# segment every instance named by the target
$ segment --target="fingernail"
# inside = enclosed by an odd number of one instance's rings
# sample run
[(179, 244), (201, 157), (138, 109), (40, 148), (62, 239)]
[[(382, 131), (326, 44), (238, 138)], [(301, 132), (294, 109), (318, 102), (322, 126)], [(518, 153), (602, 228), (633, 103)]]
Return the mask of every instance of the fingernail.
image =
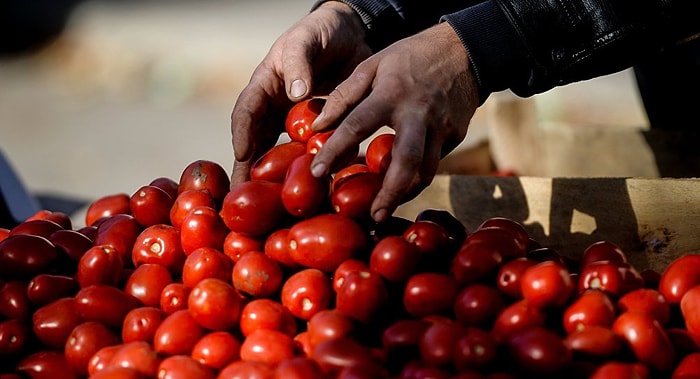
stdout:
[(297, 98), (302, 96), (306, 93), (307, 89), (306, 85), (304, 81), (300, 79), (296, 79), (298, 80), (293, 81), (291, 87), (291, 93), (292, 97)]
[(316, 117), (313, 121), (311, 125), (312, 130), (317, 131), (318, 129), (318, 125), (319, 121), (323, 119), (325, 116), (323, 111), (321, 111)]
[(320, 177), (325, 174), (326, 169), (326, 165), (322, 163), (319, 163), (311, 167), (311, 169), (312, 175), (316, 177)]
[(388, 212), (386, 209), (382, 208), (377, 210), (376, 210), (373, 215), (373, 219), (377, 222), (383, 222), (387, 220), (388, 216)]

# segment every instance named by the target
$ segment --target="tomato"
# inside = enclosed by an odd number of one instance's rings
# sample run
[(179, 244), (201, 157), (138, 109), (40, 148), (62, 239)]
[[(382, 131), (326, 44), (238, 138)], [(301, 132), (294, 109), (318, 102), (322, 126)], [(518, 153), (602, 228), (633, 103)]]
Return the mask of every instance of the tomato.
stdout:
[(311, 356), (319, 365), (324, 373), (332, 377), (344, 368), (352, 366), (359, 365), (375, 368), (381, 364), (369, 348), (363, 345), (353, 338), (346, 337), (346, 338), (331, 339), (318, 344), (312, 350)]
[(54, 232), (48, 238), (53, 244), (60, 254), (69, 258), (73, 262), (77, 262), (88, 249), (93, 246), (93, 241), (83, 233), (75, 230), (70, 230), (62, 229)]
[(696, 351), (688, 354), (684, 356), (673, 370), (671, 378), (675, 379), (696, 377), (700, 376), (700, 352)]
[(178, 196), (179, 183), (171, 178), (167, 177), (156, 177), (147, 184), (159, 188), (168, 193), (173, 200)]
[(347, 178), (335, 186), (330, 196), (330, 203), (335, 213), (351, 218), (361, 220), (365, 220), (371, 217), (370, 212), (371, 206), (382, 185), (383, 179), (381, 175), (370, 172), (366, 172), (353, 175)]
[(0, 355), (9, 356), (20, 353), (29, 345), (33, 338), (32, 330), (28, 323), (25, 321), (13, 319), (8, 319), (0, 321)]
[(280, 296), (281, 302), (293, 315), (302, 320), (308, 320), (316, 313), (321, 310), (330, 308), (333, 300), (334, 293), (331, 281), (327, 274), (320, 270), (311, 268), (299, 270), (290, 276), (283, 284)]
[(673, 344), (663, 328), (656, 319), (647, 313), (635, 311), (628, 311), (618, 315), (612, 326), (612, 330), (623, 338), (634, 354), (638, 361), (656, 370), (664, 371), (668, 371), (672, 369), (676, 356)]
[(212, 369), (202, 364), (187, 354), (183, 354), (181, 355), (174, 355), (166, 357), (159, 364), (156, 377), (160, 379), (215, 379), (216, 377)]
[(389, 294), (388, 289), (381, 275), (371, 270), (351, 271), (346, 275), (342, 284), (336, 292), (335, 303), (335, 309), (362, 323), (369, 323), (378, 317), (382, 315), (381, 312), (386, 309), (386, 305), (389, 298)]
[(275, 369), (274, 378), (279, 379), (285, 378), (290, 379), (323, 379), (323, 373), (317, 362), (310, 358), (302, 356), (298, 356), (286, 360), (279, 363)]
[(178, 310), (185, 309), (187, 308), (189, 294), (191, 289), (187, 287), (182, 283), (178, 282), (175, 282), (170, 284), (166, 285), (161, 294), (160, 303), (160, 308), (167, 314), (171, 314)]
[(617, 310), (609, 295), (602, 291), (598, 290), (587, 290), (581, 294), (570, 304), (565, 309), (563, 315), (563, 328), (567, 333), (571, 333), (589, 326), (597, 326), (610, 327), (615, 319)]
[(131, 195), (129, 205), (131, 213), (139, 224), (144, 228), (156, 224), (166, 224), (170, 222), (170, 211), (174, 203), (175, 199), (163, 189), (159, 187), (150, 185), (144, 185)]
[(438, 321), (429, 325), (422, 335), (419, 341), (419, 349), (422, 362), (439, 367), (445, 367), (449, 365), (453, 362), (453, 357), (457, 340), (461, 337), (465, 330), (463, 326), (456, 322), (452, 321)]
[(297, 141), (291, 141), (278, 144), (268, 150), (259, 158), (254, 162), (251, 168), (250, 175), (251, 180), (264, 180), (281, 183), (283, 182), (289, 167), (294, 160), (300, 156), (304, 155), (307, 151), (307, 147), (305, 143)]
[(502, 226), (484, 226), (476, 230), (467, 236), (462, 246), (474, 243), (485, 243), (489, 248), (498, 253), (502, 256), (504, 261), (507, 261), (516, 258), (526, 256), (528, 245), (522, 241), (522, 237), (515, 233), (509, 229)]
[(544, 326), (547, 314), (542, 309), (532, 306), (525, 300), (519, 300), (506, 306), (498, 315), (495, 320), (491, 332), (498, 343), (506, 343), (514, 335), (521, 331), (530, 329), (534, 327)]
[(256, 251), (249, 251), (241, 256), (234, 266), (231, 277), (233, 285), (237, 290), (252, 297), (257, 298), (271, 297), (277, 294), (281, 288), (283, 280), (283, 273), (279, 264), (274, 260), (262, 252)]
[(420, 211), (416, 216), (414, 221), (431, 221), (441, 226), (448, 234), (450, 248), (454, 250), (458, 249), (467, 237), (467, 231), (463, 223), (449, 211), (442, 209), (427, 208)]
[(484, 243), (464, 243), (449, 263), (449, 272), (457, 281), (462, 286), (479, 282), (492, 282), (493, 278), (499, 271), (503, 263), (503, 255), (498, 251), (493, 249), (491, 245)]
[(111, 217), (118, 214), (130, 214), (130, 209), (129, 205), (130, 201), (130, 195), (126, 193), (116, 193), (104, 196), (103, 196), (91, 202), (85, 214), (85, 225), (89, 226), (95, 224), (98, 220)]
[(526, 257), (519, 257), (521, 258), (516, 258), (502, 264), (498, 270), (496, 277), (496, 286), (500, 291), (511, 299), (516, 300), (522, 299), (521, 283), (523, 274), (527, 268), (533, 266), (538, 262)]
[(488, 331), (480, 328), (468, 327), (458, 337), (453, 348), (453, 365), (459, 371), (465, 371), (471, 369), (478, 369), (486, 367), (492, 364), (496, 357), (498, 348), (494, 339)]
[(258, 236), (267, 234), (277, 227), (286, 212), (281, 199), (282, 184), (263, 180), (257, 180), (240, 183), (234, 186), (224, 199), (220, 214), (227, 227), (232, 231), (252, 236)]
[(544, 373), (551, 373), (560, 371), (567, 367), (572, 361), (572, 351), (564, 342), (561, 337), (551, 330), (543, 327), (536, 326), (531, 328), (525, 329), (517, 332), (510, 338), (508, 344), (510, 354), (518, 365), (527, 372)]
[(315, 268), (327, 272), (333, 272), (341, 262), (354, 257), (364, 251), (368, 245), (368, 239), (365, 232), (360, 225), (350, 218), (335, 214), (322, 214), (298, 222), (291, 227), (288, 234), (289, 250), (291, 258), (300, 265), (310, 268)]
[(109, 327), (118, 328), (122, 326), (124, 318), (129, 311), (140, 306), (139, 300), (131, 295), (116, 287), (104, 285), (91, 285), (80, 290), (75, 296), (75, 304), (77, 314), (86, 321), (95, 321), (103, 324)]
[(700, 283), (700, 254), (685, 254), (673, 260), (664, 270), (659, 281), (658, 290), (667, 300), (671, 304), (679, 304), (686, 291)]
[(335, 131), (336, 130), (327, 130), (329, 131), (317, 132), (313, 133), (306, 143), (306, 153), (312, 154), (316, 154), (323, 147), (326, 142)]
[(187, 256), (182, 248), (180, 230), (173, 226), (166, 224), (157, 224), (146, 228), (138, 235), (133, 245), (131, 252), (131, 260), (135, 267), (144, 264), (150, 263), (159, 264), (167, 268), (172, 274), (176, 276), (180, 274)]
[(55, 246), (46, 238), (38, 236), (25, 234), (20, 234), (7, 237), (0, 242), (0, 278), (7, 279), (14, 278), (28, 280), (39, 274), (48, 272), (49, 268), (58, 261), (59, 255)]
[(522, 224), (512, 219), (504, 217), (491, 217), (483, 221), (477, 228), (477, 230), (489, 227), (496, 227), (504, 229), (509, 232), (523, 245), (527, 246), (529, 242), (530, 238), (529, 234)]
[(355, 323), (351, 317), (344, 313), (336, 309), (325, 309), (319, 311), (310, 318), (307, 323), (307, 330), (309, 339), (309, 343), (312, 348), (318, 344), (325, 341), (345, 337), (351, 337), (355, 329)]
[[(227, 235), (224, 240), (223, 253), (230, 258), (231, 261), (235, 263), (241, 255), (251, 250), (258, 251), (262, 251), (264, 247), (265, 242), (263, 238), (247, 236), (247, 235), (232, 231), (230, 231)], [(275, 230), (271, 234), (279, 233), (279, 230)], [(286, 236), (284, 242), (286, 248)]]
[(280, 331), (293, 337), (297, 332), (297, 324), (294, 315), (278, 301), (265, 298), (257, 298), (249, 301), (245, 304), (241, 312), (239, 323), (239, 328), (243, 336), (247, 336), (253, 331), (257, 329), (272, 329)]
[[(274, 260), (285, 270), (294, 270), (299, 268), (299, 266), (291, 257), (289, 251), (288, 236), (289, 228), (282, 228), (274, 231), (266, 238), (263, 244), (262, 249), (264, 253)], [(260, 251), (259, 247), (258, 249), (248, 249), (251, 250), (255, 250)]]
[(187, 288), (192, 288), (200, 281), (206, 278), (217, 278), (223, 280), (229, 280), (231, 276), (231, 272), (233, 265), (231, 259), (219, 250), (211, 247), (201, 247), (191, 252), (187, 257), (183, 265), (182, 272), (182, 282)]
[(570, 332), (565, 338), (564, 342), (573, 352), (593, 357), (599, 357), (605, 359), (611, 359), (615, 357), (622, 351), (623, 341), (621, 337), (608, 327), (595, 325), (590, 325)]
[(58, 224), (64, 229), (72, 229), (73, 225), (73, 222), (69, 215), (64, 212), (58, 211), (52, 211), (44, 209), (38, 211), (32, 216), (31, 216), (24, 221), (29, 221), (37, 219), (52, 221)]
[(105, 219), (99, 224), (94, 241), (94, 245), (110, 245), (114, 247), (120, 255), (123, 263), (127, 264), (131, 263), (130, 259), (132, 250), (137, 239), (143, 229), (133, 216), (125, 214), (118, 214)]
[(325, 103), (325, 99), (321, 98), (312, 98), (296, 103), (288, 112), (285, 121), (285, 130), (292, 141), (307, 142), (315, 132), (312, 130), (311, 125), (321, 111)]
[(32, 309), (32, 305), (26, 293), (27, 286), (26, 282), (22, 281), (13, 280), (4, 283), (0, 289), (0, 315), (7, 318), (25, 321), (30, 319)]
[(282, 184), (281, 197), (282, 202), (287, 212), (296, 217), (307, 218), (317, 214), (326, 203), (328, 196), (330, 182), (330, 178), (326, 177), (318, 178), (312, 175), (310, 167), (315, 155), (306, 153), (294, 159), (290, 165), (285, 178)]
[(554, 308), (564, 306), (570, 299), (576, 287), (570, 276), (568, 269), (557, 262), (553, 261), (545, 261), (526, 269), (521, 280), (521, 291), (523, 298), (529, 302), (532, 306), (543, 308)]
[(370, 172), (381, 174), (383, 175), (386, 171), (391, 161), (391, 155), (393, 143), (396, 135), (392, 133), (383, 133), (373, 137), (367, 146), (365, 156), (366, 163)]
[(40, 350), (29, 354), (18, 362), (16, 367), (16, 371), (32, 379), (56, 379), (59, 372), (62, 379), (77, 379), (82, 377), (69, 364), (63, 352), (55, 350)]
[(74, 277), (63, 275), (43, 274), (39, 274), (29, 281), (27, 288), (27, 297), (34, 306), (42, 306), (60, 298), (73, 296), (79, 289), (79, 283)]
[(84, 320), (78, 315), (76, 308), (75, 299), (71, 297), (65, 297), (54, 301), (35, 310), (32, 316), (32, 329), (35, 335), (41, 343), (50, 348), (57, 349), (63, 349), (68, 338), (74, 328)]
[(201, 247), (211, 247), (219, 250), (223, 250), (224, 242), (229, 231), (218, 213), (214, 208), (206, 206), (199, 206), (192, 209), (185, 217), (180, 227), (180, 236), (182, 248), (186, 255), (190, 254), (194, 250)]
[(331, 192), (335, 191), (344, 180), (359, 174), (366, 173), (370, 171), (366, 164), (362, 163), (353, 163), (339, 169), (333, 176), (331, 183)]
[(244, 300), (240, 293), (228, 282), (215, 278), (207, 278), (198, 282), (192, 289), (188, 298), (188, 308), (193, 319), (203, 327), (210, 330), (227, 330), (237, 325), (239, 321), (241, 312), (244, 305)]
[(388, 236), (383, 238), (375, 244), (371, 252), (369, 260), (369, 268), (375, 272), (379, 273), (382, 277), (391, 282), (404, 282), (417, 271), (422, 258), (421, 253), (417, 245), (411, 243), (401, 236)]
[(215, 370), (220, 370), (228, 364), (236, 360), (240, 359), (240, 350), (241, 342), (238, 337), (227, 331), (215, 331), (205, 334), (194, 346), (191, 353), (192, 358), (202, 364)]
[(162, 359), (158, 355), (149, 342), (143, 341), (132, 341), (121, 344), (119, 349), (114, 354), (110, 361), (109, 366), (127, 367), (136, 370), (145, 377), (155, 377), (158, 373), (158, 367)]
[(160, 297), (163, 290), (167, 285), (173, 282), (173, 278), (168, 268), (162, 265), (153, 263), (139, 265), (131, 274), (128, 278), (123, 291), (140, 301), (141, 305), (153, 307), (158, 307), (160, 303)]
[(196, 160), (187, 165), (182, 172), (179, 181), (178, 194), (188, 190), (205, 190), (210, 193), (216, 204), (220, 204), (223, 199), (229, 191), (230, 184), (230, 180), (229, 176), (223, 167), (215, 162), (207, 160)]
[(293, 338), (289, 335), (277, 330), (271, 329), (256, 329), (244, 338), (240, 348), (240, 356), (242, 360), (263, 362), (274, 366), (285, 360), (296, 356), (295, 345)]
[(123, 274), (125, 265), (119, 252), (111, 245), (95, 245), (87, 250), (82, 256), (78, 262), (75, 277), (81, 288), (96, 284), (102, 284), (116, 286), (119, 284)]
[(454, 302), (459, 290), (459, 284), (451, 275), (444, 273), (426, 272), (424, 273), (416, 273), (408, 279), (404, 288), (403, 297), (403, 304), (407, 312), (414, 317), (419, 317), (434, 314), (441, 314), (452, 310)]
[(141, 373), (134, 369), (126, 367), (116, 366), (109, 366), (89, 376), (92, 379), (145, 379)]
[(217, 379), (272, 379), (274, 374), (274, 366), (262, 362), (238, 360), (230, 363), (219, 371)]
[(504, 297), (498, 289), (492, 286), (477, 283), (461, 288), (454, 301), (454, 312), (455, 320), (466, 326), (481, 327), (490, 328), (492, 323), (495, 318), (506, 306), (506, 301)]
[(190, 354), (196, 343), (207, 333), (206, 329), (197, 322), (190, 311), (186, 309), (182, 309), (169, 314), (160, 324), (155, 332), (153, 340), (153, 347), (157, 353), (167, 355)]
[(92, 377), (95, 374), (108, 368), (112, 369), (112, 368), (117, 366), (111, 366), (111, 361), (114, 356), (119, 349), (124, 345), (122, 344), (116, 344), (103, 347), (96, 351), (90, 359), (87, 368), (88, 376)]
[(435, 259), (434, 254), (442, 253), (450, 244), (449, 236), (445, 228), (435, 222), (426, 220), (420, 220), (414, 222), (406, 228), (402, 235), (406, 241), (413, 244), (418, 247), (422, 254), (434, 255), (427, 259)]
[(69, 365), (79, 374), (86, 375), (89, 362), (93, 355), (100, 349), (106, 346), (115, 345), (120, 343), (119, 336), (112, 330), (102, 323), (93, 321), (86, 321), (74, 327), (67, 339), (65, 344), (64, 353)]
[(683, 317), (684, 325), (695, 341), (700, 341), (700, 312), (698, 312), (700, 305), (700, 285), (691, 288), (684, 292), (684, 294), (680, 301), (680, 310)]
[(334, 272), (332, 276), (333, 282), (332, 281), (333, 288), (336, 292), (340, 290), (344, 283), (346, 277), (350, 272), (357, 271), (369, 270), (369, 267), (366, 261), (361, 259), (348, 259), (340, 263)]
[(662, 294), (658, 290), (650, 288), (640, 288), (626, 293), (622, 297), (617, 300), (617, 309), (621, 312), (632, 310), (646, 312), (652, 315), (662, 325), (666, 325), (669, 321), (671, 317), (671, 306)]
[(133, 309), (126, 314), (121, 329), (121, 336), (122, 342), (126, 343), (136, 341), (151, 342), (158, 327), (165, 318), (167, 314), (158, 307), (148, 306), (141, 306)]
[(37, 219), (33, 220), (28, 220), (21, 223), (12, 228), (9, 233), (9, 236), (21, 234), (27, 234), (39, 236), (47, 238), (54, 232), (59, 230), (63, 230), (63, 227), (56, 222), (44, 219)]
[(217, 204), (215, 200), (209, 192), (205, 190), (200, 190), (193, 189), (189, 190), (180, 191), (175, 199), (169, 214), (170, 223), (173, 227), (180, 228), (185, 217), (191, 210), (199, 206), (207, 206), (212, 208), (216, 208)]
[(606, 379), (610, 378), (625, 379), (649, 379), (650, 377), (648, 369), (644, 366), (637, 363), (632, 363), (616, 361), (609, 361), (604, 363), (595, 369), (595, 370), (589, 377), (589, 379)]
[(634, 268), (628, 264), (609, 262), (611, 261), (597, 261), (589, 264), (582, 268), (579, 278), (578, 285), (579, 292), (589, 289), (596, 289), (604, 291), (614, 297), (619, 297), (632, 290), (644, 287), (644, 282), (639, 273)]
[(580, 259), (579, 266), (584, 267), (591, 263), (599, 261), (607, 261), (615, 263), (627, 263), (627, 258), (625, 253), (615, 244), (609, 241), (598, 241), (586, 247)]

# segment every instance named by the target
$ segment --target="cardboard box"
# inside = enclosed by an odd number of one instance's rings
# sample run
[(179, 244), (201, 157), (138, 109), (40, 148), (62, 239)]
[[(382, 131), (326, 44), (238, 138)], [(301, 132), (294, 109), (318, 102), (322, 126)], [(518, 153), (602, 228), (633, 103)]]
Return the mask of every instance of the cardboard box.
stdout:
[(549, 247), (566, 256), (574, 258), (579, 257), (587, 246), (596, 241), (605, 240), (615, 243), (625, 251), (631, 264), (639, 268), (650, 268), (661, 272), (675, 257), (690, 253), (700, 253), (700, 179), (580, 178), (508, 177), (455, 175), (438, 175), (430, 186), (414, 199), (402, 205), (395, 214), (412, 220), (422, 210), (431, 208), (448, 210), (464, 224), (468, 231), (472, 231), (487, 218), (497, 216), (508, 217), (522, 223), (533, 238), (544, 246)]

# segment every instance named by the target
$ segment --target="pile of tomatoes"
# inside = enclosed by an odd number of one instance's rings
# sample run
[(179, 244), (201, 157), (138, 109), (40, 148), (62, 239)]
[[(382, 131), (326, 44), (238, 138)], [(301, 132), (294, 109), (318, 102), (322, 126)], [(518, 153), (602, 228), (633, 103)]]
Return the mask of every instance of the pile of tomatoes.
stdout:
[(85, 226), (76, 228), (68, 214), (43, 210), (15, 227), (0, 229), (0, 378), (156, 378), (160, 379), (307, 378), (439, 378), (700, 378), (700, 255), (683, 255), (660, 273), (631, 266), (622, 250), (609, 240), (592, 244), (576, 259), (563, 256), (532, 239), (522, 224), (503, 217), (491, 217), (469, 232), (451, 212), (427, 208), (411, 220), (395, 217), (379, 225), (370, 220), (369, 209), (391, 157), (392, 134), (380, 134), (370, 141), (365, 155), (348, 157), (347, 163), (326, 179), (310, 176), (310, 160), (332, 132), (315, 133), (309, 128), (322, 103), (316, 99), (301, 103), (290, 111), (286, 127), (291, 140), (271, 148), (251, 168), (251, 180), (232, 187), (226, 171), (214, 161), (198, 160), (185, 167), (178, 181), (159, 176), (131, 194), (115, 193), (93, 201), (85, 214)]

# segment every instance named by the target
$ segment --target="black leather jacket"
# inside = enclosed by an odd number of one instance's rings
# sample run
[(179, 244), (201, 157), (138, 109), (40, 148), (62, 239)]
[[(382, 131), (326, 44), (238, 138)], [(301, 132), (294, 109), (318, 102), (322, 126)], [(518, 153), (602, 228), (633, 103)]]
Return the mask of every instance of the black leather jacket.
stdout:
[(392, 42), (443, 21), (449, 22), (458, 34), (469, 53), (478, 82), (482, 102), (493, 92), (509, 89), (520, 96), (529, 96), (546, 91), (554, 87), (619, 71), (633, 66), (648, 57), (682, 45), (700, 36), (700, 0), (429, 0), (340, 0), (352, 7), (362, 18), (368, 29), (369, 42), (376, 51)]

